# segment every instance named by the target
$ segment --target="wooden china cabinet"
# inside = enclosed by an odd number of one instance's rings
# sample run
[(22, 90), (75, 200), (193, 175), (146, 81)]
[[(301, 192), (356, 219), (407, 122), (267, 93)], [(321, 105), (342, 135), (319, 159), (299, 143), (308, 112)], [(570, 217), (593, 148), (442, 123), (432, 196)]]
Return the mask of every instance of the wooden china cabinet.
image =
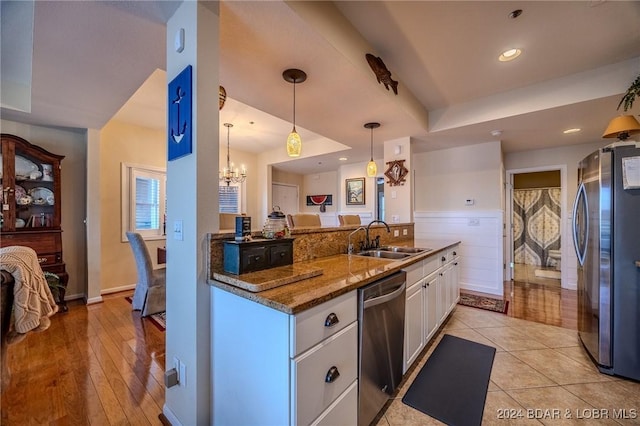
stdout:
[(0, 134), (1, 151), (0, 164), (0, 179), (2, 191), (0, 195), (2, 219), (0, 242), (1, 247), (18, 245), (30, 247), (36, 251), (42, 270), (57, 275), (60, 279), (59, 297), (57, 301), (62, 312), (67, 310), (64, 299), (68, 276), (63, 259), (61, 232), (61, 162), (64, 156), (53, 154), (17, 136), (6, 134)]

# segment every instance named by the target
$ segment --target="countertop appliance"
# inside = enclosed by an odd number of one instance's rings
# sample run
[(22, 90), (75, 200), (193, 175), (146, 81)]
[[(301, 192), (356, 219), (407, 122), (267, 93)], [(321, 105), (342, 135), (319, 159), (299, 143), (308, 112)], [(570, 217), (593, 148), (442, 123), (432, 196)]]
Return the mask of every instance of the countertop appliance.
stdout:
[(640, 161), (640, 145), (631, 144), (606, 147), (595, 152), (585, 158), (579, 163), (578, 174), (579, 185), (573, 211), (573, 230), (574, 244), (578, 258), (578, 328), (580, 339), (601, 372), (640, 380), (640, 265)]
[(396, 389), (402, 378), (405, 305), (406, 279), (406, 272), (401, 271), (366, 286), (358, 290), (359, 350), (359, 361), (358, 426), (368, 426)]

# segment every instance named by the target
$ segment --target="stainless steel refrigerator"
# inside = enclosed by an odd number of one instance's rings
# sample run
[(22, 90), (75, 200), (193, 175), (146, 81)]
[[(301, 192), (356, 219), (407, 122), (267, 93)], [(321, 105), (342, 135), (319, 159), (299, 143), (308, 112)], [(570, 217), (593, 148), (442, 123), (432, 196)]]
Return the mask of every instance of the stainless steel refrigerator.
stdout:
[(601, 148), (579, 162), (578, 177), (578, 190), (573, 211), (573, 230), (574, 244), (578, 258), (578, 328), (580, 339), (601, 372), (640, 380), (640, 181), (640, 144)]

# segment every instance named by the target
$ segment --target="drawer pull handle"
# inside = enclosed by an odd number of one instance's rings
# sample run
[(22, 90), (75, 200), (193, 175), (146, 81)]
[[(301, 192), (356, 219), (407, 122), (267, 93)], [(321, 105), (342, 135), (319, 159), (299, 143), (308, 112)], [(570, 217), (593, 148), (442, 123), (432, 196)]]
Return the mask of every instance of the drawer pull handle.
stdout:
[(454, 250), (453, 255), (456, 256), (457, 254), (456, 250), (455, 252)]
[(456, 262), (455, 261), (454, 266), (457, 266), (458, 264), (458, 262)]
[(444, 261), (446, 261), (446, 257), (444, 256), (442, 256), (441, 260)]
[(44, 258), (40, 257), (39, 259), (38, 257), (38, 262), (41, 263), (45, 263), (47, 262), (47, 258), (46, 257)]
[(339, 378), (340, 374), (336, 366), (332, 366), (328, 371), (325, 378), (325, 382), (328, 383), (332, 383)]
[(329, 328), (334, 326), (339, 323), (339, 320), (336, 314), (335, 313), (331, 313), (326, 317), (325, 322), (325, 327)]

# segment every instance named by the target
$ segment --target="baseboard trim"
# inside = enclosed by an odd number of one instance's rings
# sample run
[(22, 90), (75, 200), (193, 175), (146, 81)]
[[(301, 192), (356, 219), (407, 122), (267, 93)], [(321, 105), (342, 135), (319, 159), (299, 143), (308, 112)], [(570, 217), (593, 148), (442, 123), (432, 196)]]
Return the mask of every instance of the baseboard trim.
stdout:
[(173, 426), (182, 426), (181, 422), (178, 419), (175, 415), (167, 405), (166, 402), (163, 407), (163, 411), (162, 413), (166, 419)]
[(89, 298), (86, 300), (86, 304), (89, 305), (103, 302), (103, 298), (101, 296), (97, 296), (99, 297)]
[(136, 285), (137, 284), (129, 284), (131, 285), (126, 285), (117, 287), (109, 288), (110, 289), (101, 290), (100, 294), (103, 295), (125, 291), (135, 289)]

